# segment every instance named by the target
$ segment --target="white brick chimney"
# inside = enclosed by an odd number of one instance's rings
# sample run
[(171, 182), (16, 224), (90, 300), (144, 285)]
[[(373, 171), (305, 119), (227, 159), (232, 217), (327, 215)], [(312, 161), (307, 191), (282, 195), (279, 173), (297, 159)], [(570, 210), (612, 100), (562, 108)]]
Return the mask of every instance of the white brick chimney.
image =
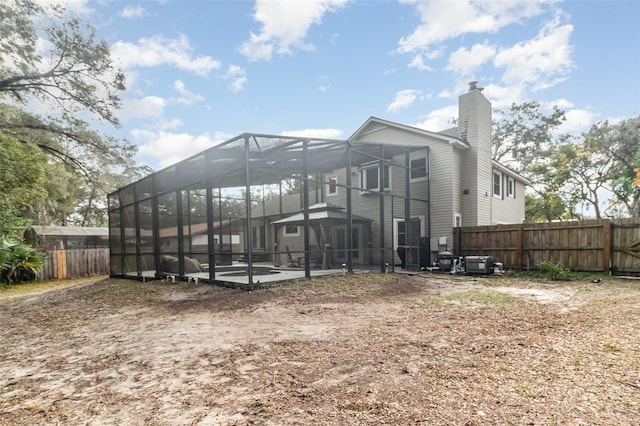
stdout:
[(491, 221), (492, 174), (491, 105), (481, 92), (482, 88), (477, 87), (477, 81), (472, 81), (468, 92), (459, 97), (458, 134), (459, 138), (469, 144), (470, 149), (463, 153), (461, 178), (463, 193), (462, 197), (463, 215), (463, 226), (489, 225)]

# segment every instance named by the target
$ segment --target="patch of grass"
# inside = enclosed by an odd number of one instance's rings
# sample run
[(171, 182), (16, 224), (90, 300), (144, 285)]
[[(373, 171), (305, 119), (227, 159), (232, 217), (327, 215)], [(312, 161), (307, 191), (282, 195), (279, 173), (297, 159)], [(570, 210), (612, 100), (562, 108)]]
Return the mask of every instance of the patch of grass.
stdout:
[(240, 373), (238, 361), (233, 353), (227, 359), (218, 365), (222, 374), (230, 378), (236, 379), (236, 378), (240, 377)]
[(620, 287), (627, 289), (634, 290), (639, 290), (640, 292), (640, 281), (631, 281), (625, 282), (627, 281), (620, 283)]
[(517, 297), (503, 292), (488, 290), (481, 290), (475, 289), (463, 292), (451, 294), (444, 296), (444, 300), (455, 301), (473, 302), (488, 305), (492, 305), (505, 306), (511, 304), (518, 299)]
[(610, 275), (600, 272), (585, 272), (573, 271), (570, 269), (551, 262), (542, 261), (537, 264), (538, 269), (531, 271), (523, 271), (509, 270), (504, 273), (502, 277), (511, 278), (530, 278), (543, 280), (574, 281), (582, 280), (603, 282), (612, 279)]
[(249, 402), (245, 404), (245, 408), (251, 411), (253, 414), (264, 417), (269, 417), (275, 414), (271, 406), (266, 401), (262, 400), (254, 400), (256, 401)]
[(26, 296), (52, 290), (58, 290), (79, 285), (90, 284), (105, 279), (107, 276), (99, 276), (95, 277), (61, 280), (36, 281), (5, 286), (0, 286), (0, 304), (14, 297)]

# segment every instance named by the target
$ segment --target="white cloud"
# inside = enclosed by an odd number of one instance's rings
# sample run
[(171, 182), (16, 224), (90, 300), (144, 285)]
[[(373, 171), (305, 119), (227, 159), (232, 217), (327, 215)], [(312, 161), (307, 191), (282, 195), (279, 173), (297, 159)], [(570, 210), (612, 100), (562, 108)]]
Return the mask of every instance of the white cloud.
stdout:
[(126, 121), (143, 118), (157, 118), (162, 117), (166, 103), (165, 99), (155, 96), (148, 96), (141, 99), (123, 99), (123, 106), (119, 113), (121, 121)]
[(565, 114), (566, 120), (558, 129), (558, 133), (563, 134), (574, 134), (576, 135), (588, 131), (591, 126), (597, 121), (597, 114), (585, 109), (574, 109), (570, 110), (566, 110)]
[(194, 49), (185, 35), (181, 35), (175, 39), (170, 39), (159, 36), (138, 39), (137, 44), (121, 41), (115, 42), (111, 48), (112, 56), (118, 60), (123, 68), (142, 67), (152, 67), (162, 65), (168, 65), (203, 76), (220, 67), (220, 62), (209, 56), (193, 56)]
[(388, 105), (387, 110), (389, 112), (393, 112), (410, 107), (418, 98), (421, 92), (417, 90), (406, 89), (398, 91), (395, 96), (393, 101)]
[(423, 55), (421, 54), (417, 54), (412, 60), (407, 67), (411, 68), (415, 68), (422, 71), (433, 71), (432, 67), (424, 63)]
[(550, 87), (560, 81), (564, 80), (564, 76), (570, 72), (574, 67), (571, 57), (572, 48), (570, 44), (570, 37), (573, 31), (573, 26), (568, 24), (562, 26), (558, 14), (554, 20), (546, 24), (535, 38), (518, 43), (511, 47), (500, 50), (495, 57), (494, 65), (506, 69), (501, 79), (506, 85), (528, 83), (533, 85), (533, 90), (537, 90)]
[(464, 47), (460, 47), (458, 50), (450, 55), (447, 68), (462, 76), (471, 76), (476, 70), (496, 55), (496, 48), (485, 42), (484, 44), (476, 44), (469, 50)]
[(542, 106), (550, 110), (555, 106), (566, 111), (566, 110), (574, 107), (574, 103), (566, 99), (562, 98), (563, 99), (559, 99), (547, 102), (542, 103)]
[(519, 0), (515, 1), (493, 1), (475, 2), (470, 0), (448, 1), (434, 1), (404, 0), (405, 3), (415, 4), (421, 20), (420, 24), (411, 35), (401, 38), (398, 44), (398, 52), (405, 53), (428, 51), (441, 42), (469, 33), (495, 33), (505, 26), (539, 14), (541, 10), (539, 6), (542, 1)]
[(319, 75), (317, 79), (319, 84), (318, 89), (320, 92), (324, 92), (328, 91), (331, 87), (330, 79), (328, 75)]
[(223, 77), (223, 79), (230, 81), (229, 88), (232, 92), (236, 93), (243, 90), (248, 80), (246, 76), (246, 70), (238, 66), (234, 65), (230, 65), (228, 68), (226, 73)]
[(145, 155), (150, 157), (156, 159), (161, 167), (165, 167), (196, 154), (232, 137), (222, 132), (217, 132), (213, 134), (206, 133), (196, 136), (186, 133), (173, 133), (162, 131), (157, 132), (139, 129), (132, 130), (132, 138), (139, 143), (138, 155)]
[(485, 86), (484, 94), (488, 97), (492, 104), (492, 108), (508, 110), (513, 103), (520, 103), (524, 101), (526, 97), (524, 91), (523, 86), (517, 85), (503, 86), (494, 84), (490, 84)]
[(124, 17), (125, 18), (139, 18), (143, 17), (146, 13), (146, 11), (143, 6), (137, 5), (135, 6), (127, 6), (120, 12), (120, 16)]
[(343, 131), (338, 129), (324, 128), (308, 128), (310, 129), (291, 130), (283, 131), (280, 135), (287, 136), (294, 136), (312, 138), (340, 139), (342, 137)]
[(423, 120), (413, 125), (416, 127), (435, 132), (445, 130), (455, 126), (451, 121), (458, 118), (458, 105), (451, 105), (446, 107), (439, 109), (433, 111), (427, 115), (421, 118)]
[(293, 49), (312, 50), (313, 46), (305, 42), (306, 35), (312, 25), (320, 23), (326, 12), (334, 12), (343, 6), (347, 0), (311, 0), (296, 2), (277, 0), (256, 0), (254, 19), (262, 24), (259, 34), (251, 33), (249, 39), (241, 45), (240, 52), (251, 61), (266, 60), (270, 59), (274, 53), (281, 55), (286, 54), (291, 54)]
[(35, 2), (42, 6), (46, 8), (51, 8), (55, 6), (62, 6), (68, 10), (82, 16), (90, 15), (95, 11), (90, 5), (91, 2), (88, 0), (58, 0), (54, 2), (50, 0), (36, 0)]
[(185, 85), (181, 80), (176, 80), (174, 83), (174, 88), (181, 96), (175, 100), (182, 105), (190, 105), (195, 102), (202, 101), (203, 97), (188, 90)]

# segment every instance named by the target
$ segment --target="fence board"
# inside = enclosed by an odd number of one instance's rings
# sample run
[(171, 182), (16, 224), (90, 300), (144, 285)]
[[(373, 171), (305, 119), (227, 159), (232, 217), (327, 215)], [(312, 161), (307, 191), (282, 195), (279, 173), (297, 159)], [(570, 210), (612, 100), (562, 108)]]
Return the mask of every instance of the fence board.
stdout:
[(109, 248), (97, 248), (94, 249), (53, 250), (49, 252), (48, 260), (42, 269), (37, 273), (37, 279), (42, 280), (86, 277), (96, 275), (105, 275), (109, 274)]

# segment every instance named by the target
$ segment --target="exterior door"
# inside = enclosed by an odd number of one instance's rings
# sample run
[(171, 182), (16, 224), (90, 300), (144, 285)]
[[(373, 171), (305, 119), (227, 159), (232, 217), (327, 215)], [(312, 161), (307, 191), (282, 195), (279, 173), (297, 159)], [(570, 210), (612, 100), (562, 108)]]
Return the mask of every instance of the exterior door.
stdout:
[[(345, 225), (339, 225), (334, 228), (335, 230), (333, 236), (332, 246), (334, 250), (333, 256), (337, 264), (345, 263), (347, 259), (348, 248), (347, 235), (347, 230)], [(362, 264), (362, 231), (360, 225), (354, 225), (352, 228), (352, 243), (353, 247), (352, 254), (353, 264)]]

